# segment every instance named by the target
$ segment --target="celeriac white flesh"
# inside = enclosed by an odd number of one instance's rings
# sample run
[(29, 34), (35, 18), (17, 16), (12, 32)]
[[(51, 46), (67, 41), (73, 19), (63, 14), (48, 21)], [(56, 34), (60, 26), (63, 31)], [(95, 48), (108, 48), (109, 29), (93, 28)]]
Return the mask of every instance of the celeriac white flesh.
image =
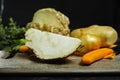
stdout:
[(81, 44), (81, 40), (76, 38), (65, 36), (61, 35), (48, 32), (38, 30), (38, 29), (31, 28), (29, 29), (28, 29), (25, 35), (25, 37), (27, 40), (26, 44), (29, 48), (33, 49), (33, 51), (37, 57), (38, 58), (47, 60), (52, 59), (63, 58), (68, 56), (74, 52), (80, 45)]

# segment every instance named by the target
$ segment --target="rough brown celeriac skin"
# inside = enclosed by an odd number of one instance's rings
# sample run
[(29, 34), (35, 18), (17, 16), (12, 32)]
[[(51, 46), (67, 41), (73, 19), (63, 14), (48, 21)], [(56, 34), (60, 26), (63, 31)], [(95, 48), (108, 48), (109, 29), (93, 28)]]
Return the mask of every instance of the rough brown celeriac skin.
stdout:
[[(46, 31), (54, 33), (63, 35), (68, 36), (69, 36), (70, 32), (69, 25), (70, 23), (69, 18), (62, 13), (52, 8), (43, 8), (45, 9), (40, 9), (34, 13), (33, 19), (32, 22), (29, 22), (26, 27), (28, 28), (32, 28), (30, 27), (34, 28), (39, 29), (43, 31)], [(42, 14), (43, 15), (42, 18), (38, 16)], [(40, 18), (40, 22), (39, 20)], [(49, 16), (50, 15), (52, 16)], [(49, 17), (46, 17), (47, 16)], [(51, 20), (53, 21), (50, 21)]]

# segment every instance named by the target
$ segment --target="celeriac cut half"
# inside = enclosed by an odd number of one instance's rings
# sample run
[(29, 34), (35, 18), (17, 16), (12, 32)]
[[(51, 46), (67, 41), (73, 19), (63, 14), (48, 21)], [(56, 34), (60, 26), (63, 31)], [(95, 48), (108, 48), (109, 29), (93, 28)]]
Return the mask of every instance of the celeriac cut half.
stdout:
[(31, 28), (27, 30), (25, 36), (25, 37), (27, 40), (26, 45), (30, 48), (32, 49), (35, 54), (37, 58), (45, 60), (55, 59), (62, 58), (66, 57), (73, 53), (80, 45), (81, 44), (81, 40), (76, 38), (65, 36), (57, 34), (56, 34), (49, 32), (41, 31), (37, 29)]

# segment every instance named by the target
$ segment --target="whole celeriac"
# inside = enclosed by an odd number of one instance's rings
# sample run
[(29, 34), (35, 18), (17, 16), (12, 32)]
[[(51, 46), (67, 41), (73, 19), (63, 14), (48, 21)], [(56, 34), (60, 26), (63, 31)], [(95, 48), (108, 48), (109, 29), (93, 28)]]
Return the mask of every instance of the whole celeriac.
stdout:
[(50, 32), (63, 35), (68, 36), (69, 36), (70, 32), (69, 26), (70, 22), (68, 17), (59, 11), (58, 11), (53, 8), (42, 8), (44, 9), (40, 9), (35, 12), (33, 17), (32, 21), (28, 23), (26, 27), (28, 28), (32, 28), (30, 27), (34, 28), (44, 31)]

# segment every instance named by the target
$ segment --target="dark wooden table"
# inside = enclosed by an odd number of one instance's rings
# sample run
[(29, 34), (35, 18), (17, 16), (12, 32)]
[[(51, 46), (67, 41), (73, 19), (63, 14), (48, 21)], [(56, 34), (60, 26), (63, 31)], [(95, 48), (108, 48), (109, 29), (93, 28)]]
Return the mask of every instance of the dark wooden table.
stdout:
[(59, 62), (50, 62), (46, 63), (42, 62), (36, 62), (32, 60), (29, 59), (26, 55), (19, 53), (12, 58), (8, 59), (3, 59), (2, 57), (3, 53), (1, 51), (0, 65), (0, 80), (79, 80), (77, 79), (84, 80), (97, 80), (95, 79), (102, 80), (119, 80), (120, 78), (120, 55), (117, 55), (114, 60), (104, 59), (99, 61), (92, 64), (88, 66), (89, 65), (83, 65), (80, 63), (81, 57), (75, 56), (70, 56), (63, 61)]

